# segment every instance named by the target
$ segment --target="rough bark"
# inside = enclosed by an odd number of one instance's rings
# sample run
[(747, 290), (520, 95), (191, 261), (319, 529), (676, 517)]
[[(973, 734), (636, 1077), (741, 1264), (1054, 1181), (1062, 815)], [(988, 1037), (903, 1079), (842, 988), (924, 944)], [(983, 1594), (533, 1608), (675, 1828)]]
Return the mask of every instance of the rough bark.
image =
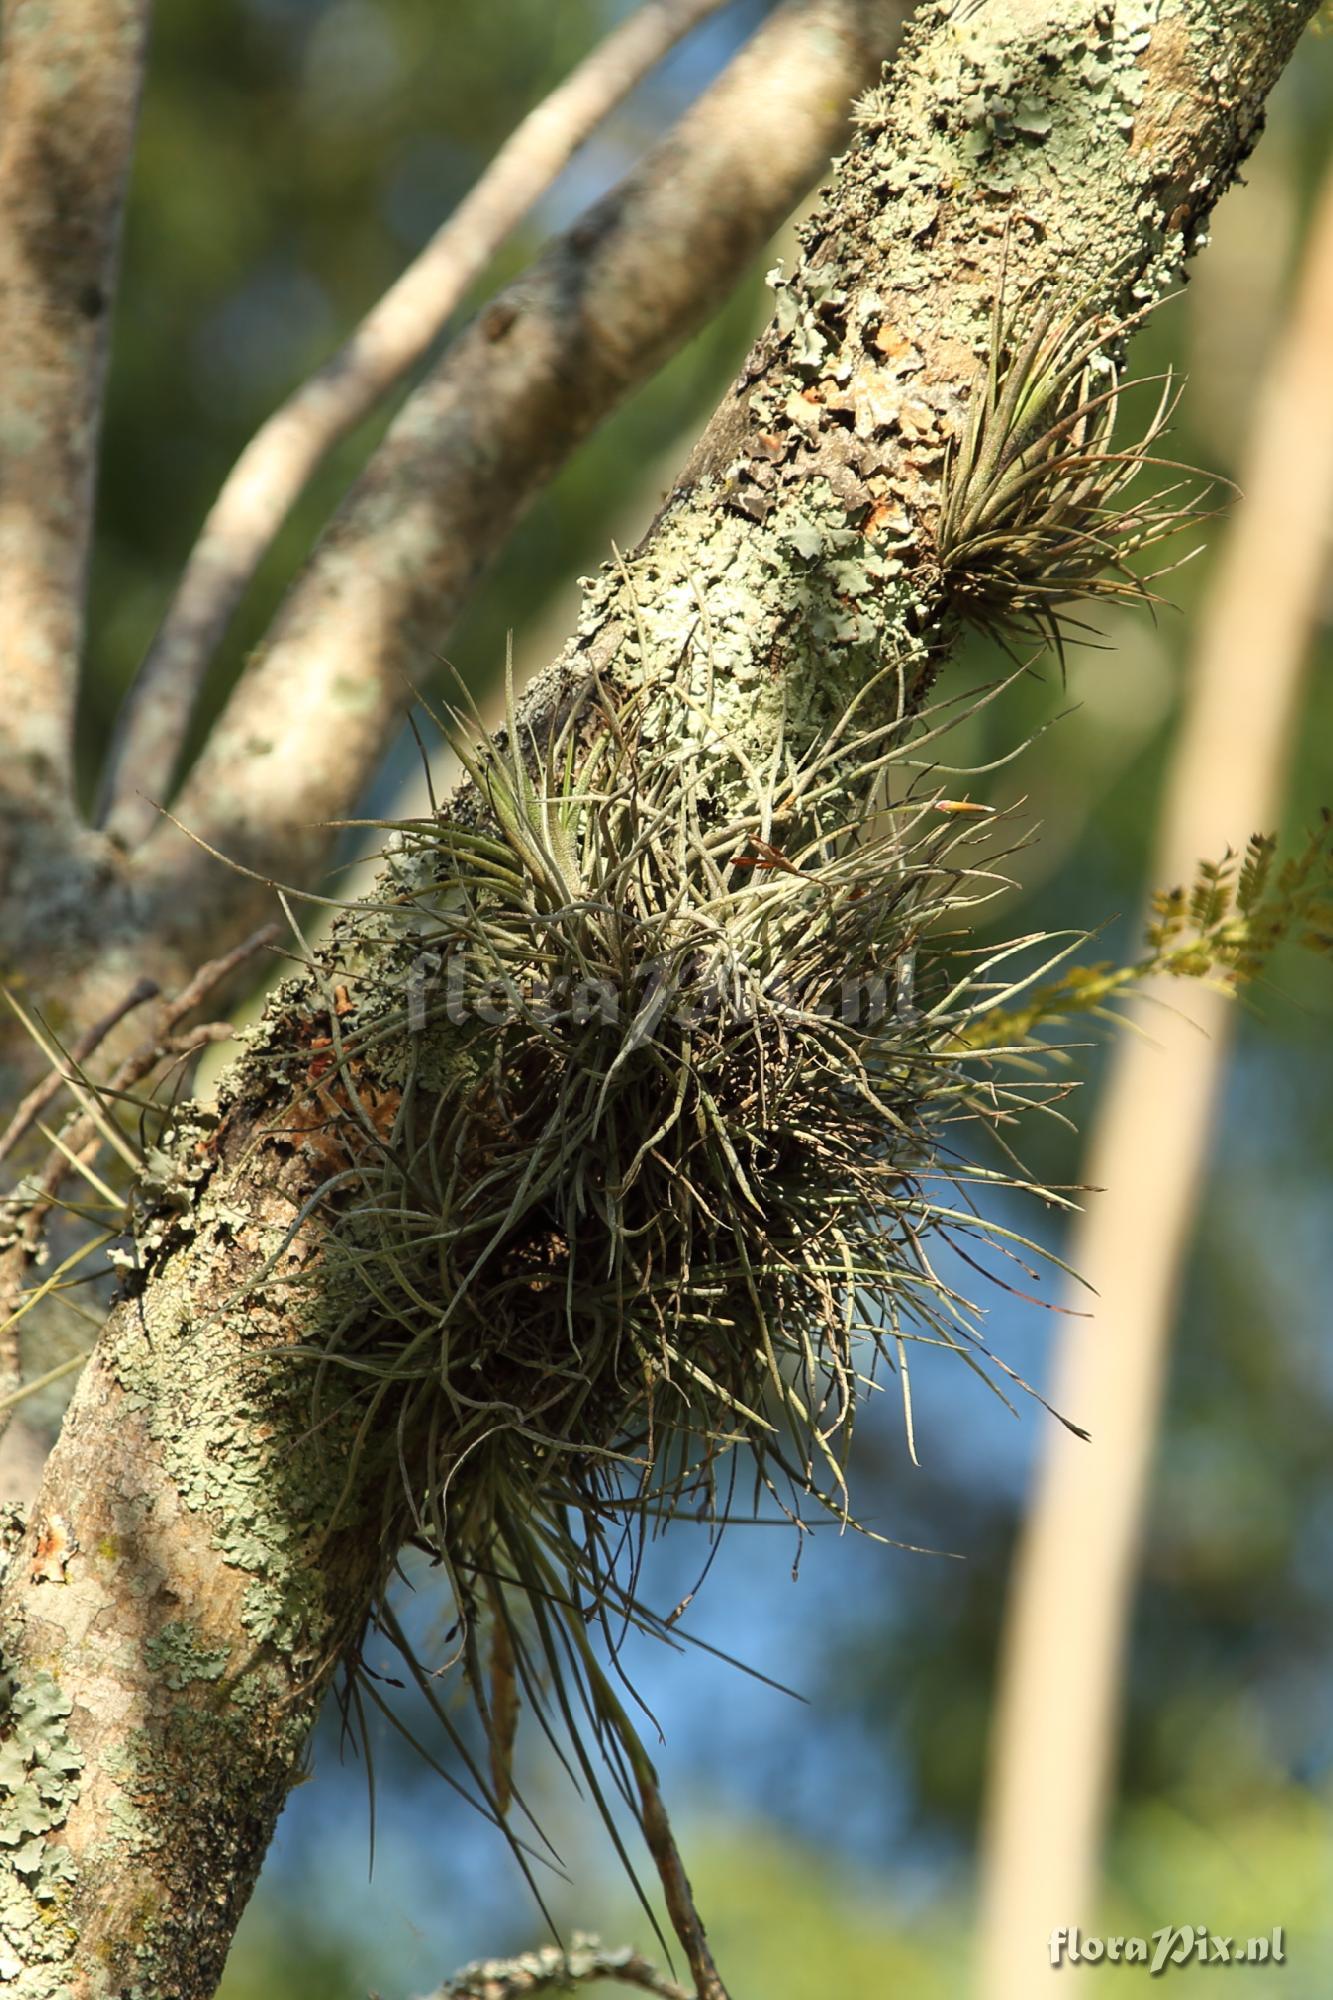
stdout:
[[(834, 711), (889, 663), (883, 715), (892, 718), (924, 682), (947, 633), (931, 535), (943, 448), (967, 402), (1008, 243), (1009, 284), (1119, 312), (1166, 289), (1257, 132), (1264, 100), (1312, 9), (1312, 0), (1143, 0), (1111, 10), (1085, 0), (1011, 0), (1011, 5), (928, 10), (893, 86), (866, 107), (862, 135), (823, 200), (770, 329), (639, 552), (592, 587), (581, 634), (533, 692), (530, 715), (551, 713), (595, 666), (610, 685), (650, 688), (686, 661), (742, 752), (758, 756), (821, 731)], [(222, 1127), (185, 1149), (180, 1213), (144, 1239), (145, 1276), (114, 1318), (75, 1405), (0, 1601), (12, 1714), (56, 1719), (13, 1736), (49, 1778), (40, 1826), (0, 1905), (17, 1995), (206, 1995), (333, 1655), (365, 1615), (381, 1572), (356, 1530), (380, 1519), (385, 1468), (365, 1465), (343, 1495), (335, 1450), (310, 1460), (309, 1403), (285, 1339), (317, 1339), (320, 1315), (347, 1306), (307, 1284), (297, 1326), (277, 1294), (240, 1299), (237, 1282), (260, 1271), (332, 1164), (317, 1138), (294, 1127), (249, 1144), (267, 1113), (312, 1093), (311, 1042), (335, 1030), (319, 979), (276, 996), (255, 1054), (235, 1076)], [(398, 999), (405, 938), (396, 918), (377, 961), (375, 919), (361, 922), (356, 1005), (372, 1011)], [(393, 1089), (393, 1049), (356, 1079), (370, 1117)], [(319, 1236), (301, 1227), (285, 1252), (318, 1273)], [(737, 770), (719, 749), (711, 802), (723, 811)], [(236, 1883), (219, 1884), (211, 1824), (221, 1822)], [(663, 705), (662, 755), (694, 712)], [(447, 1090), (450, 1046), (432, 1052)]]
[[(68, 0), (58, 8), (7, 0), (0, 23), (0, 574), (0, 654), (5, 686), (0, 732), (5, 794), (57, 822), (72, 809), (72, 738), (101, 397), (123, 203), (141, 80), (148, 15), (147, 0)], [(0, 798), (0, 881), (13, 828)]]
[[(211, 1995), (286, 1792), (298, 1772), (310, 1725), (333, 1663), (355, 1636), (381, 1574), (380, 1493), (362, 1491), (335, 1519), (348, 1440), (338, 1429), (312, 1437), (307, 1369), (282, 1350), (293, 1338), (292, 1316), (244, 1289), (291, 1220), (289, 1202), (307, 1167), (299, 1140), (265, 1137), (261, 1126), (272, 1105), (259, 1093), (202, 1146), (193, 1214), (155, 1281), (117, 1311), (86, 1372), (8, 1582), (25, 1600), (3, 1655), (8, 1716), (0, 1823), (0, 1977), (21, 1995)], [(317, 1244), (305, 1238), (292, 1254), (317, 1256)], [(118, 1439), (115, 1463), (104, 1456), (107, 1437)]]

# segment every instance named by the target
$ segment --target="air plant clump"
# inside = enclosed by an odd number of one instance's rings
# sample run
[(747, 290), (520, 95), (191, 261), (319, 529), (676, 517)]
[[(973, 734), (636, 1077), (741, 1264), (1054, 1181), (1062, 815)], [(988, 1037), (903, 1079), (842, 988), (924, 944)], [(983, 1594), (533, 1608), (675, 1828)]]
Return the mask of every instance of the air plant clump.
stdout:
[[(346, 1022), (338, 1065), (347, 1099), (387, 1049), (398, 1052), (393, 1088), (347, 1110), (345, 1155), (312, 1206), (330, 1219), (320, 1295), (348, 1302), (344, 1318), (321, 1329), (315, 1367), (319, 1408), (359, 1396), (363, 1451), (393, 1438), (416, 1537), (446, 1566), (460, 1612), (461, 1648), (493, 1740), (490, 1797), (503, 1806), (514, 1690), (571, 1715), (576, 1686), (597, 1735), (624, 1751), (626, 1791), (643, 1796), (636, 1740), (589, 1645), (588, 1625), (665, 1631), (671, 1621), (641, 1600), (637, 1577), (645, 1538), (674, 1514), (721, 1522), (768, 1503), (802, 1525), (812, 1507), (853, 1520), (845, 1461), (858, 1410), (879, 1376), (897, 1373), (911, 1432), (911, 1343), (949, 1348), (992, 1380), (979, 1316), (940, 1267), (941, 1246), (992, 1232), (973, 1206), (974, 1184), (1023, 1182), (1017, 1163), (968, 1164), (961, 1127), (979, 1119), (1002, 1139), (1017, 1110), (1063, 1091), (998, 1049), (970, 1052), (964, 1030), (1011, 983), (1005, 967), (940, 934), (998, 891), (993, 820), (922, 790), (902, 723), (860, 728), (857, 704), (804, 755), (778, 744), (760, 770), (687, 686), (614, 696), (593, 682), (544, 741), (519, 729), (464, 756), (479, 809), (402, 826), (384, 909), (431, 973), (390, 1017)], [(489, 1677), (476, 1634), (489, 1621), (504, 1661)], [(716, 773), (724, 765), (742, 773), (719, 809)], [(949, 723), (928, 716), (910, 746)], [(341, 955), (355, 966), (353, 917)], [(996, 1229), (1002, 1255), (1024, 1248)]]
[(663, 755), (649, 696), (614, 702), (594, 686), (546, 744), (510, 736), (464, 758), (488, 816), (474, 825), (443, 817), (412, 827), (411, 937), (439, 965), (414, 1001), (423, 1054), (440, 1028), (461, 1052), (461, 1079), (445, 1090), (407, 1074), (389, 1142), (361, 1160), (366, 1205), (344, 1209), (337, 1238), (371, 1280), (380, 1308), (347, 1349), (324, 1350), (369, 1378), (368, 1434), (390, 1397), (400, 1436), (429, 1431), (439, 1444), (417, 1497), (420, 1521), (467, 1573), (498, 1525), (509, 1548), (539, 1519), (572, 1558), (555, 1523), (573, 1508), (587, 1533), (573, 1569), (599, 1597), (627, 1519), (670, 1512), (701, 1495), (720, 1514), (743, 1442), (759, 1488), (796, 1515), (808, 1496), (847, 1519), (846, 1450), (865, 1379), (879, 1361), (903, 1372), (911, 1338), (979, 1353), (976, 1315), (934, 1268), (933, 1237), (984, 1228), (959, 1190), (983, 1170), (940, 1162), (945, 1127), (975, 1117), (1002, 1128), (1032, 1084), (996, 1085), (1003, 1055), (975, 1069), (964, 1056), (967, 1023), (994, 1004), (996, 983), (937, 933), (999, 888), (990, 829), (907, 786), (894, 802), (887, 781), (904, 752), (896, 724), (752, 771), (750, 809), (714, 824), (703, 774), (726, 753), (705, 710), (689, 744)]
[[(1067, 637), (1084, 627), (1065, 609), (1071, 601), (1155, 600), (1148, 584), (1131, 559), (1167, 540), (1202, 512), (1201, 501), (1214, 482), (1154, 453), (1169, 427), (1179, 394), (1168, 374), (1155, 409), (1137, 437), (1120, 445), (1116, 436), (1125, 384), (1106, 351), (1141, 321), (1143, 313), (1108, 329), (1079, 309), (1062, 315), (1052, 306), (1036, 310), (1021, 335), (1006, 312), (1000, 295), (993, 311), (987, 357), (974, 384), (960, 434), (951, 445), (943, 476), (936, 554), (947, 597), (957, 614), (1003, 644), (1027, 638), (1050, 644), (1062, 660)], [(1185, 478), (1134, 499), (1129, 490), (1149, 466), (1181, 471)]]

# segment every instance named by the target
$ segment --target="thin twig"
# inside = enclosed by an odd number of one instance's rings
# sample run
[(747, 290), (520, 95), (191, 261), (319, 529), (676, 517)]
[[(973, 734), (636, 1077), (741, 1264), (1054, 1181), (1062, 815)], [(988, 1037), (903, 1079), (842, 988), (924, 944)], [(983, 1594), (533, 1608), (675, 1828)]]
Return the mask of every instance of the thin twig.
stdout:
[(72, 816), (72, 745), (97, 444), (122, 209), (135, 128), (149, 9), (148, 0), (66, 0), (52, 8), (6, 0), (0, 32), (0, 428), (5, 444), (0, 456), (0, 652), (6, 695), (0, 710), (0, 789), (21, 802), (28, 787), (48, 818), (53, 805)]
[(278, 941), (281, 929), (275, 922), (262, 926), (229, 951), (204, 964), (164, 1011), (163, 1028), (168, 1033), (175, 1029), (202, 1000), (227, 982), (242, 966)]
[(598, 1715), (612, 1733), (629, 1766), (639, 1797), (639, 1818), (643, 1836), (658, 1872), (670, 1922), (687, 1960), (695, 1985), (694, 2000), (729, 2000), (727, 1990), (717, 1970), (661, 1794), (656, 1770), (605, 1673), (596, 1664), (584, 1635), (574, 1634)]
[[(7, 1211), (17, 1219), (17, 1228), (0, 1255), (0, 1386), (7, 1392), (0, 1404), (0, 1434), (20, 1396), (19, 1304), (29, 1272), (42, 1246), (51, 1212), (70, 1173), (92, 1171), (105, 1140), (94, 1112), (85, 1109), (68, 1121), (35, 1179), (0, 1205), (0, 1217)], [(268, 924), (231, 951), (201, 967), (183, 989), (166, 1004), (152, 1034), (121, 1062), (104, 1084), (92, 1089), (114, 1101), (137, 1085), (165, 1060), (184, 1064), (208, 1046), (231, 1037), (234, 1031), (227, 1022), (207, 1022), (180, 1033), (182, 1021), (247, 961), (277, 940), (278, 926)], [(19, 1135), (13, 1129), (25, 1112), (27, 1130), (62, 1086), (77, 1083), (82, 1101), (88, 1101), (79, 1073), (83, 1062), (132, 1009), (157, 993), (154, 983), (140, 980), (120, 1004), (69, 1052), (69, 1069), (54, 1070), (41, 1087), (42, 1104), (33, 1105), (39, 1091), (31, 1092), (4, 1138), (6, 1151)]]
[(208, 514), (172, 604), (136, 679), (112, 752), (104, 787), (105, 825), (128, 846), (153, 826), (152, 800), (166, 800), (204, 674), (246, 589), (296, 501), (325, 457), (425, 355), (476, 280), (589, 136), (686, 33), (728, 0), (651, 0), (615, 30), (518, 126), (472, 191), (335, 354), (266, 421), (241, 454)]
[(697, 2000), (729, 2000), (715, 1965), (694, 1902), (690, 1884), (668, 1818), (652, 1766), (646, 1758), (635, 1759), (631, 1753), (640, 1795), (641, 1822), (645, 1841), (657, 1867), (671, 1921), (687, 1957), (695, 1982)]
[[(154, 980), (142, 977), (110, 1011), (81, 1035), (70, 1049), (70, 1059), (76, 1066), (86, 1062), (117, 1025), (133, 1010), (159, 995), (160, 989)], [(64, 1085), (65, 1077), (60, 1070), (52, 1070), (19, 1104), (8, 1126), (0, 1137), (0, 1162), (10, 1153)]]
[[(407, 403), (289, 595), (273, 631), (248, 665), (175, 805), (180, 819), (208, 842), (266, 876), (311, 882), (329, 841), (322, 823), (343, 814), (373, 772), (411, 698), (411, 681), (429, 670), (483, 568), (537, 492), (594, 426), (673, 352), (733, 285), (739, 270), (822, 169), (843, 133), (851, 97), (879, 74), (910, 8), (897, 0), (788, 0), (662, 142), (455, 342)], [(181, 925), (215, 920), (220, 903), (254, 896), (161, 822), (143, 854), (145, 879), (161, 880), (161, 919), (175, 937)]]
[[(211, 1044), (229, 1038), (234, 1031), (227, 1022), (204, 1023), (182, 1035), (177, 1033), (181, 1023), (213, 992), (228, 981), (235, 970), (278, 940), (279, 926), (270, 923), (254, 933), (234, 949), (201, 967), (185, 987), (165, 1006), (154, 1032), (120, 1064), (101, 1089), (111, 1097), (131, 1091), (164, 1060), (185, 1060)], [(86, 1112), (73, 1121), (63, 1136), (65, 1146), (78, 1155), (94, 1141), (96, 1121)], [(63, 1181), (70, 1164), (54, 1154), (36, 1184), (36, 1193), (50, 1203)], [(56, 1073), (56, 1086), (72, 1081), (66, 1073)]]

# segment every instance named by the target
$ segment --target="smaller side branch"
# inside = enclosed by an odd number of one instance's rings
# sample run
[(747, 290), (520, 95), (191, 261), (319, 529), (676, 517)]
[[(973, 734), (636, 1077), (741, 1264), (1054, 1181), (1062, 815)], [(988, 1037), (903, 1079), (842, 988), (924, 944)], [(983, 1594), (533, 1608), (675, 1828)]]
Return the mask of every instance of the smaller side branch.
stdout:
[[(231, 951), (202, 966), (180, 992), (164, 1003), (151, 1033), (119, 1063), (103, 1085), (83, 1085), (82, 1064), (102, 1046), (130, 1013), (159, 996), (158, 983), (142, 977), (114, 1008), (84, 1034), (68, 1053), (67, 1067), (56, 1067), (23, 1100), (0, 1139), (0, 1159), (13, 1149), (64, 1087), (74, 1088), (76, 1105), (86, 1106), (104, 1092), (111, 1109), (164, 1063), (188, 1064), (211, 1043), (232, 1038), (233, 1030), (228, 1023), (207, 1022), (182, 1033), (183, 1025), (211, 994), (226, 988), (240, 968), (277, 941), (277, 925), (267, 925)], [(14, 1194), (0, 1200), (0, 1436), (20, 1399), (52, 1376), (25, 1386), (22, 1380), (20, 1332), (25, 1284), (45, 1239), (52, 1210), (69, 1175), (95, 1168), (105, 1142), (106, 1124), (85, 1107), (70, 1118), (41, 1170)]]
[(72, 812), (72, 746), (97, 447), (120, 227), (143, 69), (149, 0), (66, 0), (52, 8), (7, 0), (0, 23), (0, 576), (0, 664), (6, 693), (0, 716), (0, 786), (19, 802), (30, 796)]
[[(411, 682), (438, 654), (478, 575), (536, 494), (588, 433), (700, 325), (759, 247), (822, 170), (845, 129), (848, 106), (893, 52), (909, 9), (901, 0), (787, 0), (664, 141), (461, 336), (406, 404), (287, 598), (271, 636), (249, 664), (175, 804), (178, 817), (196, 836), (264, 876), (310, 882), (329, 843), (321, 822), (345, 813), (376, 767), (411, 697)], [(254, 892), (161, 821), (141, 857), (145, 883), (161, 881), (164, 924), (217, 926), (222, 899), (243, 900), (245, 922)]]
[(440, 1989), (432, 2000), (520, 2000), (520, 1996), (568, 1994), (580, 1986), (602, 1982), (616, 1983), (658, 1996), (658, 2000), (691, 2000), (685, 1989), (661, 1973), (632, 1949), (605, 1951), (596, 1939), (576, 1936), (568, 1952), (554, 1945), (504, 1960), (484, 1960), (467, 1965)]
[[(0, 1250), (0, 1435), (7, 1426), (6, 1404), (21, 1393), (22, 1373), (19, 1321), (11, 1306), (31, 1260), (31, 1249), (21, 1233), (20, 1240)], [(112, 1009), (78, 1038), (71, 1051), (71, 1060), (76, 1067), (89, 1059), (128, 1014), (156, 996), (159, 990), (154, 981), (142, 978)], [(12, 1151), (62, 1089), (65, 1077), (54, 1068), (23, 1098), (0, 1138), (0, 1161)]]
[[(76, 1068), (91, 1057), (106, 1038), (127, 1014), (157, 996), (159, 989), (155, 981), (145, 978), (139, 980), (111, 1010), (81, 1035), (70, 1050), (71, 1064)], [(59, 1093), (65, 1082), (64, 1073), (52, 1069), (21, 1101), (0, 1138), (0, 1160), (4, 1159), (31, 1128), (46, 1107)]]
[(651, 0), (603, 41), (569, 77), (524, 119), (457, 210), (333, 356), (268, 419), (241, 454), (208, 514), (172, 604), (138, 675), (112, 752), (103, 792), (103, 818), (109, 832), (126, 846), (137, 844), (155, 824), (154, 800), (167, 798), (201, 683), (238, 603), (300, 494), (324, 458), (419, 362), (501, 246), (601, 122), (691, 29), (723, 6), (726, 0)]

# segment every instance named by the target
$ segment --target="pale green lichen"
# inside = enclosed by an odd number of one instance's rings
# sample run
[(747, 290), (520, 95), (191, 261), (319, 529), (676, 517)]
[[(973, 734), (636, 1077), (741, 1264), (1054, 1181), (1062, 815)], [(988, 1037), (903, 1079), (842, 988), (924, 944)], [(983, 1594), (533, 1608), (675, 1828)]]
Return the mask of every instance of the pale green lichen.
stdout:
[[(1081, 0), (1053, 0), (1036, 35), (1030, 16), (965, 6), (923, 9), (903, 66), (912, 84), (891, 83), (860, 107), (865, 136), (804, 228), (805, 257), (794, 272), (772, 271), (776, 317), (744, 372), (748, 417), (729, 464), (709, 466), (670, 500), (645, 548), (628, 563), (610, 564), (587, 590), (580, 635), (560, 670), (571, 677), (586, 660), (630, 689), (652, 672), (644, 661), (690, 655), (728, 736), (759, 757), (778, 739), (808, 742), (887, 662), (918, 687), (941, 640), (944, 608), (930, 581), (931, 534), (945, 452), (958, 427), (967, 384), (922, 356), (933, 342), (985, 351), (997, 287), (996, 205), (1024, 218), (1004, 252), (1017, 291), (1036, 278), (1076, 296), (1084, 283), (1104, 293), (1107, 265), (1124, 273), (1114, 312), (1158, 296), (1174, 279), (1190, 243), (1186, 217), (1164, 232), (1153, 192), (1157, 163), (1132, 151), (1133, 113), (1144, 93), (1143, 50), (1172, 0), (1135, 0), (1129, 8), (1094, 10)], [(1203, 209), (1216, 188), (1202, 185), (1192, 208)], [(718, 800), (725, 804), (729, 773), (717, 770)]]
[(0, 1846), (11, 1850), (11, 1861), (21, 1874), (36, 1875), (40, 1866), (30, 1846), (61, 1825), (78, 1793), (83, 1760), (66, 1727), (72, 1704), (52, 1676), (39, 1670), (20, 1682), (11, 1669), (0, 1675), (0, 1725), (4, 1739), (0, 1746)]
[(195, 1238), (145, 1292), (142, 1313), (125, 1324), (116, 1355), (117, 1372), (131, 1408), (142, 1413), (187, 1507), (208, 1517), (213, 1544), (227, 1562), (250, 1574), (243, 1619), (252, 1637), (299, 1653), (321, 1627), (324, 1587), (320, 1565), (310, 1559), (338, 1488), (328, 1439), (309, 1436), (305, 1372), (290, 1361), (274, 1367), (272, 1354), (253, 1350), (245, 1338), (250, 1317), (262, 1301), (252, 1294), (204, 1310), (188, 1291), (192, 1271), (219, 1267), (235, 1234), (253, 1218), (229, 1197), (224, 1187), (204, 1193), (195, 1212)]
[[(873, 543), (848, 522), (846, 509), (826, 479), (814, 476), (791, 488), (777, 487), (762, 513), (713, 507), (701, 525), (701, 502), (715, 498), (711, 488), (689, 509), (663, 518), (651, 548), (627, 561), (608, 565), (586, 594), (579, 643), (594, 650), (605, 630), (614, 631), (616, 679), (624, 686), (662, 689), (662, 709), (646, 723), (646, 736), (695, 735), (705, 724), (681, 715), (675, 693), (681, 656), (692, 661), (692, 699), (709, 710), (709, 731), (758, 758), (769, 755), (780, 734), (795, 752), (812, 741), (854, 694), (873, 680), (891, 656), (904, 661), (909, 680), (924, 662), (924, 649), (907, 628), (915, 594), (893, 549)], [(732, 789), (743, 789), (742, 766), (719, 756), (708, 776), (720, 810)], [(765, 648), (755, 644), (763, 632), (773, 635)]]
[(145, 1662), (171, 1690), (181, 1690), (193, 1682), (218, 1680), (226, 1670), (229, 1657), (228, 1648), (208, 1647), (202, 1643), (190, 1622), (182, 1620), (169, 1623), (147, 1642), (144, 1649)]
[(67, 1729), (72, 1704), (53, 1677), (40, 1669), (22, 1677), (11, 1667), (0, 1671), (0, 1892), (0, 1983), (30, 1972), (25, 1992), (40, 2000), (66, 1992), (64, 1967), (75, 1933), (63, 1916), (77, 1872), (67, 1848), (55, 1838), (79, 1795), (84, 1759)]
[[(1140, 120), (1157, 29), (1176, 23), (1170, 56), (1203, 85), (1216, 30), (1204, 0), (1133, 0), (1115, 8), (1053, 0), (1039, 14), (960, 2), (921, 9), (894, 79), (861, 103), (862, 138), (804, 225), (800, 265), (769, 273), (777, 310), (740, 378), (745, 409), (717, 427), (732, 457), (702, 455), (634, 559), (610, 565), (588, 586), (580, 634), (551, 683), (553, 690), (589, 663), (627, 689), (643, 682), (646, 658), (691, 655), (729, 734), (751, 755), (820, 727), (888, 661), (917, 689), (948, 635), (948, 606), (931, 582), (941, 474), (971, 389), (957, 346), (986, 353), (1005, 271), (1011, 297), (1100, 303), (1108, 353), (1091, 355), (1090, 369), (1104, 377), (1123, 339), (1116, 321), (1171, 289), (1255, 126), (1259, 101), (1227, 104), (1209, 77), (1218, 133), (1187, 190), (1173, 187), (1178, 160)], [(1254, 7), (1232, 6), (1237, 33), (1256, 34)], [(725, 804), (729, 773), (717, 770), (717, 799)], [(1284, 34), (1302, 10), (1283, 3)]]
[[(245, 1597), (244, 1624), (255, 1640), (271, 1640), (286, 1649), (299, 1648), (304, 1633), (318, 1622), (323, 1590), (319, 1566), (304, 1559), (328, 1502), (328, 1459), (314, 1443), (290, 1445), (287, 1460), (268, 1448), (270, 1432), (299, 1433), (305, 1412), (275, 1427), (273, 1403), (256, 1371), (253, 1382), (228, 1370), (235, 1397), (226, 1408), (218, 1400), (219, 1378), (184, 1362), (166, 1390), (147, 1342), (126, 1341), (120, 1349), (121, 1377), (130, 1400), (143, 1410), (185, 1504), (210, 1518), (213, 1544), (227, 1562), (252, 1575)], [(230, 1328), (220, 1337), (202, 1331), (199, 1347), (218, 1356), (233, 1345)]]

